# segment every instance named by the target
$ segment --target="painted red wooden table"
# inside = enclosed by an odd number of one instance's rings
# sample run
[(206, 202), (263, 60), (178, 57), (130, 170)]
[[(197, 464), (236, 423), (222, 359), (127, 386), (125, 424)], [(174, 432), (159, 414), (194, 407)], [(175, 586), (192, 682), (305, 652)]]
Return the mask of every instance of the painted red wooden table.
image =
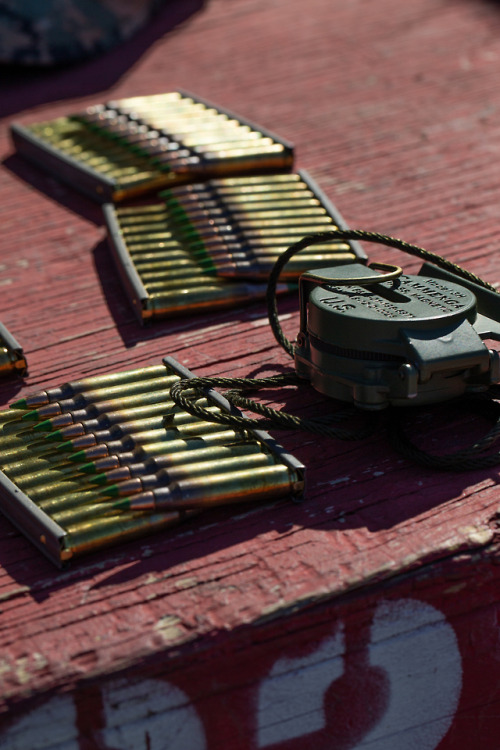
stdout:
[[(447, 475), (412, 465), (394, 452), (383, 434), (356, 444), (276, 431), (276, 437), (308, 466), (308, 499), (302, 506), (285, 501), (260, 507), (213, 511), (182, 527), (87, 557), (67, 570), (58, 571), (4, 519), (0, 519), (0, 747), (83, 750), (184, 748), (374, 750), (498, 749), (500, 738), (500, 632), (497, 470)], [(296, 143), (297, 165), (308, 170), (352, 226), (387, 232), (441, 253), (496, 284), (498, 269), (500, 7), (489, 1), (309, 0), (179, 2), (169, 2), (151, 27), (107, 56), (67, 70), (9, 71), (3, 76), (0, 189), (0, 319), (24, 346), (31, 374), (23, 380), (5, 380), (0, 387), (1, 405), (33, 390), (83, 376), (155, 363), (170, 353), (195, 373), (243, 375), (281, 371), (291, 364), (270, 334), (263, 304), (139, 328), (116, 277), (105, 240), (100, 208), (14, 155), (8, 136), (8, 123), (46, 120), (100, 100), (185, 88), (242, 114)], [(427, 446), (452, 445), (472, 429), (466, 416), (444, 409), (419, 423)], [(286, 399), (285, 406), (305, 414), (326, 408), (324, 398), (310, 390)], [(290, 297), (280, 305), (287, 334), (293, 337), (298, 325), (297, 301)], [(366, 247), (372, 258), (385, 259), (396, 256)]]

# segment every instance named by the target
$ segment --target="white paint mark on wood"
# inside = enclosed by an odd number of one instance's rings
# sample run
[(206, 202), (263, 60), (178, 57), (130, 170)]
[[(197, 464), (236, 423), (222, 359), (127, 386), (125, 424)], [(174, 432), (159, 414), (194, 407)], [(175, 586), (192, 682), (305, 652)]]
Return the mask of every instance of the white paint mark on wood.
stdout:
[(333, 637), (327, 639), (313, 652), (307, 656), (296, 658), (279, 658), (259, 688), (257, 721), (258, 727), (257, 745), (262, 748), (275, 743), (306, 735), (323, 728), (325, 724), (323, 704), (323, 696), (329, 685), (343, 673), (343, 664), (344, 640), (343, 631), (339, 628)]
[(1, 750), (79, 750), (78, 733), (76, 722), (76, 712), (72, 698), (68, 696), (56, 696), (37, 708), (24, 715), (1, 734)]
[(161, 636), (165, 643), (169, 643), (173, 641), (178, 640), (182, 637), (183, 633), (182, 628), (179, 626), (180, 622), (180, 618), (175, 615), (165, 615), (159, 619), (154, 626), (154, 631)]
[[(454, 630), (440, 611), (426, 603), (411, 599), (380, 602), (376, 609), (371, 626), (368, 650), (370, 666), (384, 670), (389, 687), (387, 706), (379, 721), (352, 750), (436, 750), (451, 725), (457, 709), (462, 683), (461, 658)], [(330, 636), (303, 656), (278, 658), (258, 688), (256, 704), (256, 742), (259, 749), (297, 738), (306, 738), (315, 732), (328, 731), (325, 713), (325, 697), (330, 686), (344, 674), (345, 640), (343, 626), (339, 625)], [(97, 746), (130, 750), (207, 750), (203, 724), (189, 697), (179, 688), (163, 680), (146, 679), (134, 682), (125, 679), (109, 683), (101, 689), (104, 728), (95, 728)], [(2, 731), (0, 743), (2, 750), (74, 750), (79, 749), (77, 719), (73, 696), (56, 696), (14, 721)], [(155, 630), (168, 638), (176, 632), (177, 620), (168, 616), (160, 620)], [(43, 668), (45, 661), (42, 655), (34, 654), (33, 661), (34, 668)], [(370, 695), (367, 694), (366, 710), (370, 712)], [(344, 718), (350, 707), (342, 706), (341, 711)], [(17, 668), (27, 669), (24, 663)]]
[(386, 670), (390, 683), (390, 698), (387, 710), (378, 725), (357, 745), (355, 750), (435, 750), (452, 723), (457, 707), (461, 689), (462, 677), (461, 658), (454, 630), (439, 610), (415, 599), (382, 602), (377, 608), (371, 630), (370, 663)]
[[(493, 541), (495, 534), (495, 530), (485, 527), (483, 528), (479, 527), (470, 526), (463, 529), (470, 543), (476, 546), (485, 546)], [(458, 530), (462, 532), (462, 529)]]
[(351, 480), (351, 476), (345, 476), (326, 482), (331, 486), (332, 486), (343, 483), (348, 482)]
[[(369, 650), (370, 665), (382, 668), (387, 675), (390, 693), (387, 708), (377, 725), (355, 746), (354, 750), (435, 750), (451, 725), (457, 708), (462, 682), (461, 658), (454, 630), (439, 610), (418, 600), (404, 599), (383, 602), (377, 606), (371, 628)], [(324, 641), (316, 651), (306, 657), (278, 659), (259, 689), (257, 745), (262, 748), (295, 738), (305, 737), (326, 727), (324, 696), (331, 684), (343, 674), (344, 637), (340, 628), (333, 637)]]
[(128, 750), (206, 750), (206, 745), (203, 727), (196, 711), (183, 691), (167, 682), (157, 680), (147, 679), (136, 683), (124, 680), (115, 682), (103, 690), (103, 704), (105, 719), (105, 728), (101, 733), (106, 746)]

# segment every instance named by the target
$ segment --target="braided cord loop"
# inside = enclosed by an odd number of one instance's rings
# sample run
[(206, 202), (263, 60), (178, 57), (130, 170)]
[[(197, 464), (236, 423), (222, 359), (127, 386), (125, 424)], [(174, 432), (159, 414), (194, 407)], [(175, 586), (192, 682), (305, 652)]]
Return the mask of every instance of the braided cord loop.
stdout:
[[(171, 388), (171, 397), (178, 406), (203, 420), (215, 422), (241, 430), (268, 428), (299, 429), (342, 440), (358, 440), (366, 438), (384, 425), (393, 448), (409, 460), (422, 466), (445, 471), (463, 471), (500, 465), (500, 450), (486, 455), (480, 455), (494, 445), (500, 436), (500, 404), (493, 400), (500, 396), (500, 387), (492, 386), (486, 394), (480, 394), (478, 400), (468, 399), (469, 403), (478, 405), (482, 396), (487, 398), (488, 417), (495, 416), (495, 423), (485, 436), (468, 448), (445, 455), (433, 455), (417, 447), (409, 438), (403, 425), (405, 410), (389, 407), (382, 417), (380, 412), (362, 412), (364, 424), (356, 430), (335, 426), (334, 422), (354, 416), (360, 416), (361, 412), (353, 407), (333, 415), (306, 419), (258, 403), (244, 395), (245, 391), (291, 385), (300, 385), (304, 383), (294, 372), (260, 379), (211, 377), (177, 381)], [(339, 229), (308, 235), (289, 247), (276, 261), (269, 276), (266, 298), (270, 326), (277, 343), (293, 358), (295, 346), (284, 334), (279, 321), (276, 294), (276, 289), (281, 272), (288, 261), (303, 249), (330, 241), (367, 241), (397, 249), (442, 268), (465, 280), (497, 293), (494, 287), (479, 277), (443, 257), (405, 241), (378, 233), (362, 230)], [(229, 413), (211, 413), (195, 402), (201, 396), (207, 396), (207, 390), (215, 387), (228, 388), (225, 396), (232, 405), (252, 411), (264, 419), (256, 419)], [(367, 280), (358, 278), (342, 282), (360, 285), (373, 283), (373, 276)], [(372, 268), (383, 270), (386, 264), (372, 263)], [(190, 390), (189, 396), (182, 391)]]
[(467, 405), (474, 410), (481, 412), (483, 416), (494, 419), (494, 423), (491, 429), (471, 446), (465, 449), (442, 455), (431, 454), (419, 448), (410, 440), (405, 429), (403, 415), (400, 410), (390, 409), (388, 416), (387, 433), (392, 447), (410, 461), (426, 467), (443, 471), (463, 472), (483, 468), (490, 468), (500, 464), (500, 451), (484, 454), (489, 449), (493, 447), (500, 437), (500, 404), (490, 398), (481, 404), (480, 400), (466, 399)]
[[(243, 379), (214, 377), (181, 380), (173, 384), (170, 391), (172, 399), (178, 406), (205, 421), (215, 422), (238, 429), (260, 429), (264, 428), (301, 429), (345, 441), (362, 439), (372, 434), (378, 425), (378, 415), (367, 414), (363, 415), (365, 424), (356, 430), (333, 426), (332, 423), (357, 414), (354, 409), (312, 419), (305, 419), (264, 405), (242, 395), (242, 391), (290, 385), (299, 385), (304, 382), (293, 373), (287, 374), (258, 379), (247, 378)], [(260, 415), (265, 419), (255, 419), (225, 412), (213, 413), (196, 403), (196, 399), (207, 395), (207, 390), (214, 387), (231, 388), (224, 395), (232, 405), (250, 410)], [(189, 389), (189, 395), (182, 392)]]

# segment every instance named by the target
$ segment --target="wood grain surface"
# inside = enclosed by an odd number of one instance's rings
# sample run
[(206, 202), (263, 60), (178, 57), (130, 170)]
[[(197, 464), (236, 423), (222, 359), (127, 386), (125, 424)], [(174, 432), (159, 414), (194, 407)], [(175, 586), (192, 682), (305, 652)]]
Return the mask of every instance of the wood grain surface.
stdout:
[[(6, 68), (2, 77), (0, 105), (0, 319), (24, 347), (30, 376), (0, 383), (0, 407), (28, 392), (84, 376), (156, 363), (170, 353), (196, 374), (262, 375), (289, 370), (293, 363), (273, 340), (263, 302), (224, 312), (169, 320), (140, 328), (121, 288), (107, 246), (100, 207), (18, 157), (7, 133), (12, 120), (27, 124), (72, 112), (94, 102), (185, 88), (234, 111), (294, 142), (297, 167), (307, 169), (352, 227), (386, 232), (438, 252), (496, 284), (499, 280), (500, 98), (500, 3), (483, 0), (307, 0), (171, 0), (147, 29), (106, 55), (75, 67), (50, 70)], [(377, 722), (361, 722), (359, 731), (343, 732), (330, 746), (325, 739), (285, 740), (278, 748), (465, 748), (477, 737), (482, 750), (491, 748), (500, 726), (498, 695), (498, 648), (498, 470), (444, 474), (412, 465), (393, 451), (384, 433), (358, 443), (345, 443), (300, 432), (275, 431), (274, 436), (309, 467), (307, 499), (301, 506), (285, 500), (257, 508), (216, 510), (187, 525), (86, 558), (60, 573), (4, 519), (0, 517), (0, 706), (7, 732), (14, 732), (12, 719), (51, 696), (67, 714), (65, 702), (78, 687), (85, 710), (92, 713), (98, 682), (115, 675), (180, 675), (176, 684), (186, 692), (197, 682), (196, 661), (204, 653), (206, 686), (220, 663), (220, 689), (200, 687), (191, 701), (206, 700), (206, 716), (226, 705), (212, 698), (225, 690), (231, 716), (247, 715), (249, 708), (230, 680), (254, 682), (290, 644), (310, 633), (315, 644), (328, 636), (328, 621), (355, 617), (354, 633), (367, 632), (368, 612), (381, 617), (380, 596), (417, 597), (457, 623), (463, 661), (462, 700), (454, 709), (463, 722), (432, 741), (362, 743)], [(458, 445), (485, 428), (449, 405), (408, 417), (427, 448)], [(280, 735), (212, 725), (205, 720), (206, 747), (273, 747)], [(299, 393), (269, 394), (269, 401), (308, 416), (332, 408), (324, 397), (306, 387)], [(80, 715), (72, 748), (130, 747), (119, 735), (103, 734), (102, 694), (98, 734), (85, 734)], [(284, 331), (292, 338), (298, 329), (298, 301), (292, 296), (280, 302)], [(364, 245), (372, 260), (402, 260), (407, 271), (416, 271), (420, 263), (391, 251)], [(480, 662), (485, 668), (479, 699), (473, 697)], [(495, 657), (477, 656), (487, 641)], [(256, 666), (252, 677), (251, 648), (256, 648)], [(246, 666), (229, 675), (241, 656)], [(10, 734), (5, 747), (18, 748)]]

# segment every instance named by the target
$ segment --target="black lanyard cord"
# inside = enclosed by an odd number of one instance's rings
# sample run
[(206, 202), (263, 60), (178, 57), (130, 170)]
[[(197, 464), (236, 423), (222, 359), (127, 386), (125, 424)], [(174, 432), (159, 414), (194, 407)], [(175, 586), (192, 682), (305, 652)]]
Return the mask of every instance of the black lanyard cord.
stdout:
[[(211, 377), (177, 381), (171, 388), (171, 397), (178, 406), (202, 420), (216, 422), (239, 430), (271, 428), (302, 430), (341, 440), (361, 440), (384, 428), (393, 448), (412, 462), (431, 468), (447, 471), (463, 471), (500, 465), (500, 451), (483, 455), (484, 451), (491, 450), (500, 435), (500, 406), (494, 399), (500, 395), (499, 387), (493, 386), (485, 393), (459, 400), (460, 404), (467, 402), (471, 409), (482, 413), (481, 402), (487, 401), (488, 418), (494, 417), (494, 425), (484, 437), (468, 448), (445, 455), (433, 455), (417, 447), (408, 437), (405, 425), (408, 408), (391, 407), (381, 412), (372, 412), (350, 407), (334, 414), (312, 418), (304, 418), (271, 408), (248, 397), (248, 392), (264, 388), (278, 388), (303, 385), (305, 381), (294, 372), (260, 379)], [(277, 260), (270, 274), (266, 296), (269, 321), (274, 336), (279, 344), (293, 358), (295, 345), (285, 337), (279, 322), (276, 295), (276, 288), (282, 270), (290, 258), (309, 246), (330, 241), (364, 240), (395, 248), (445, 269), (457, 276), (496, 293), (496, 289), (479, 277), (438, 255), (399, 239), (377, 233), (360, 230), (341, 229), (307, 236), (290, 246)], [(225, 412), (212, 413), (194, 402), (205, 395), (213, 387), (227, 389), (224, 395), (233, 406), (254, 412), (264, 418), (256, 419)], [(336, 423), (349, 420), (362, 421), (359, 427), (347, 427)]]

